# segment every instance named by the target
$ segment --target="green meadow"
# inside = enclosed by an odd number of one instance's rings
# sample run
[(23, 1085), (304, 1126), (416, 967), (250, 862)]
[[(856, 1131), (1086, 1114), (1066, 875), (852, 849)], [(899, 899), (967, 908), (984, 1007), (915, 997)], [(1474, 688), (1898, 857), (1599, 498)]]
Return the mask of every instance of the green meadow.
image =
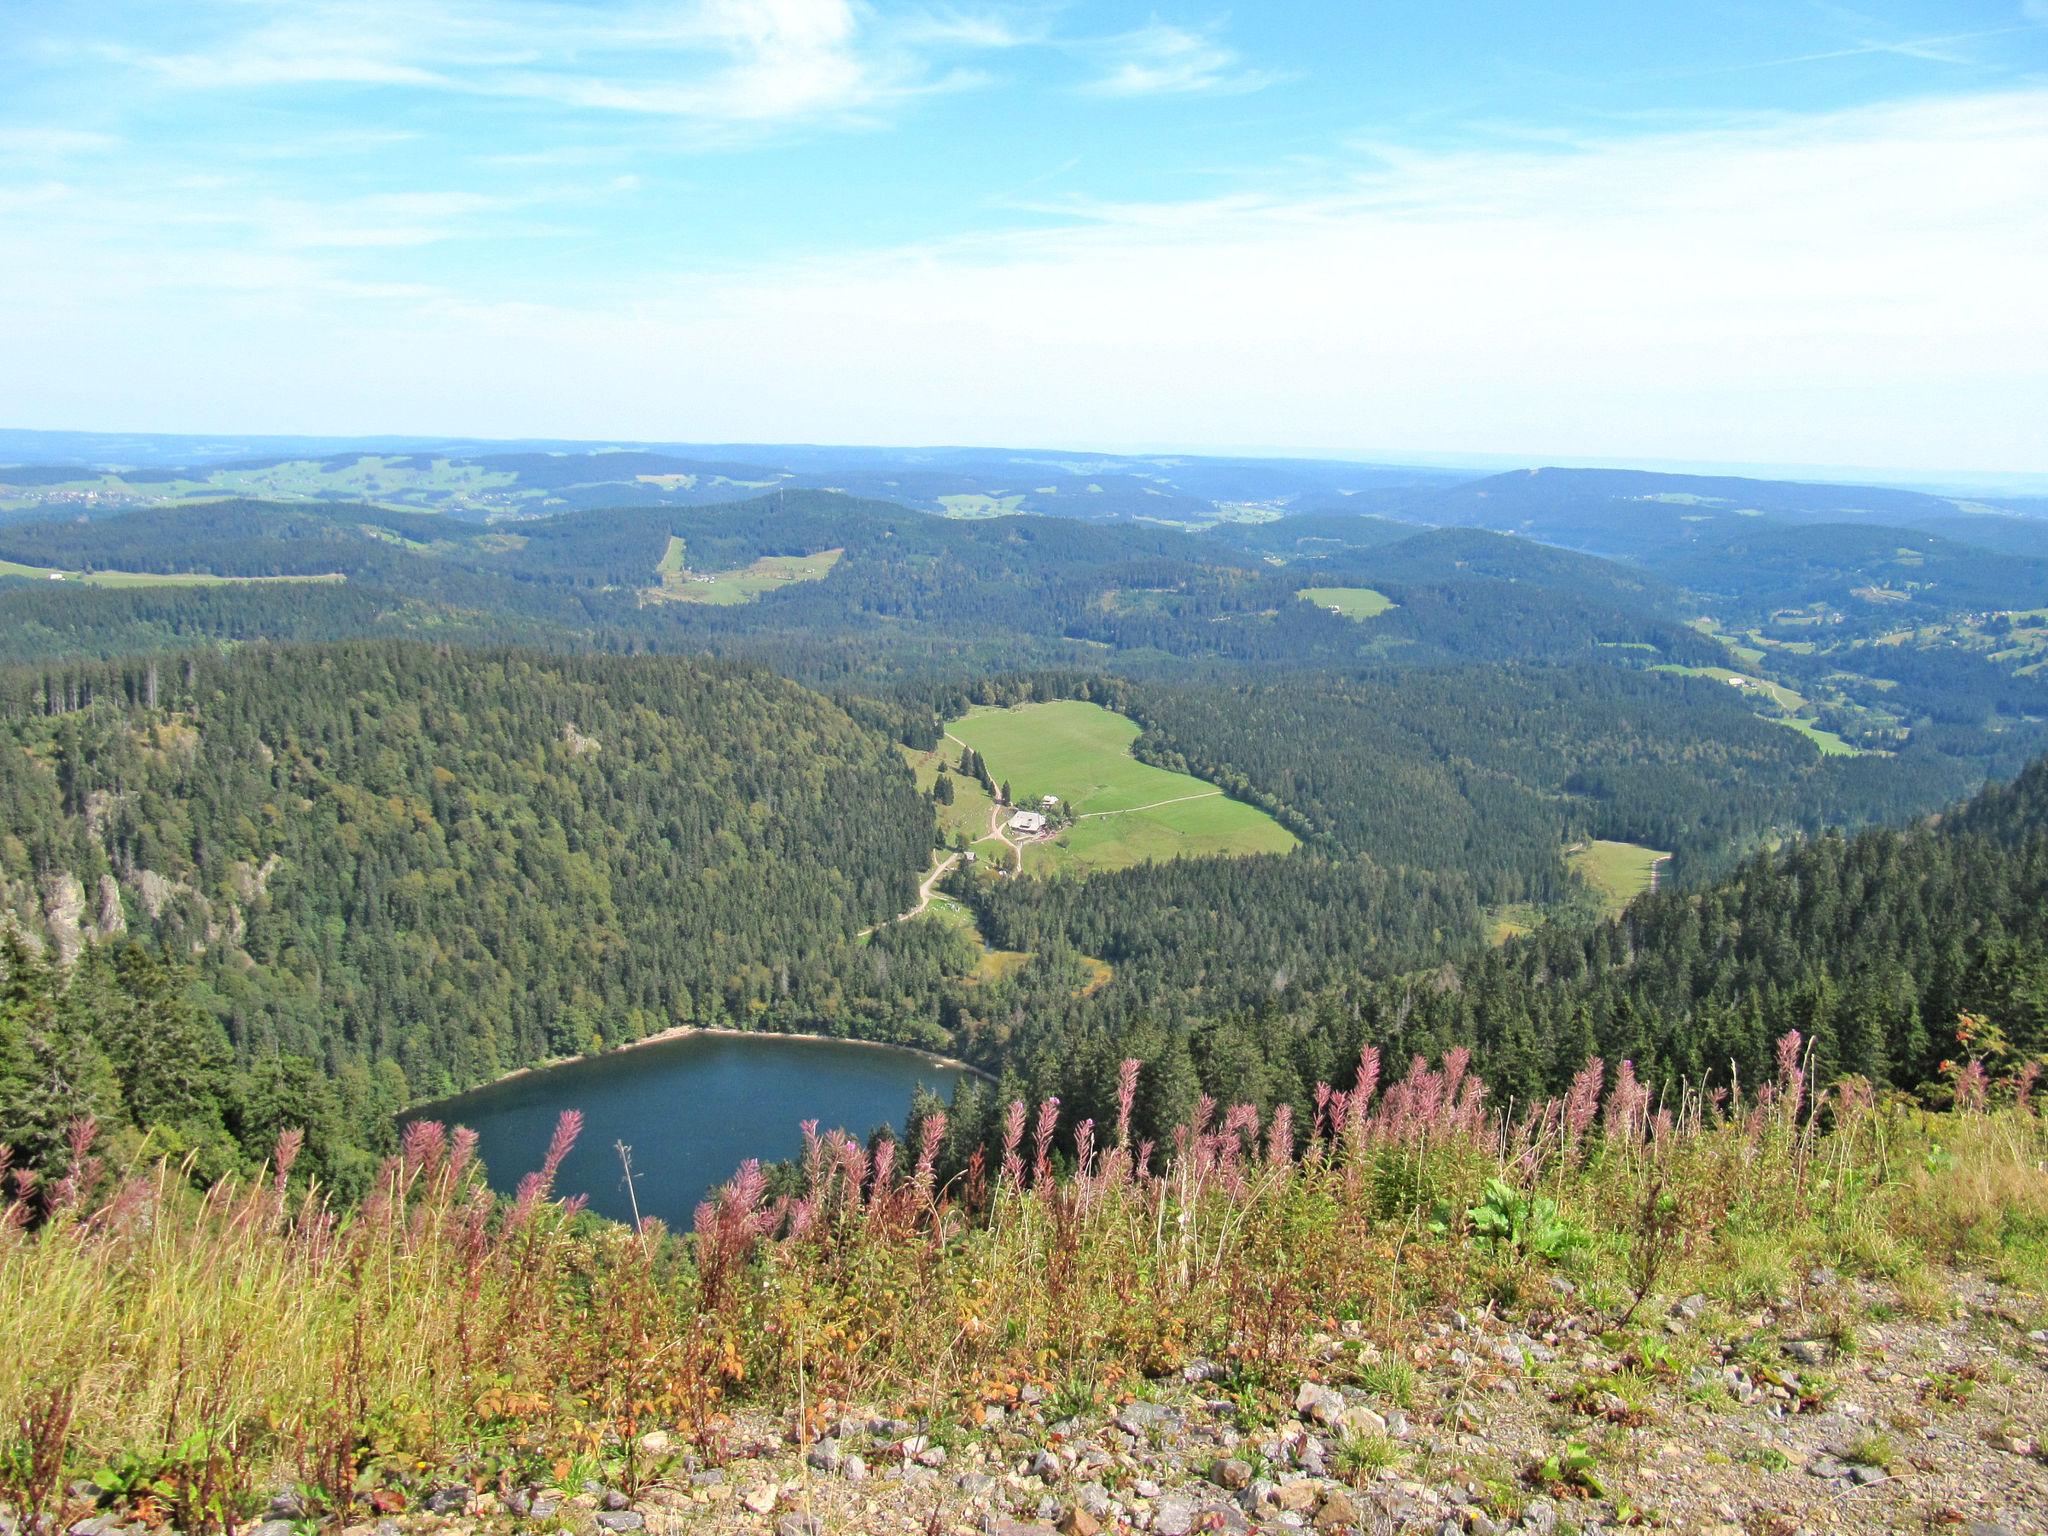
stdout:
[(1141, 763), (1130, 752), (1140, 730), (1134, 722), (1100, 706), (1079, 701), (1060, 701), (974, 711), (947, 726), (949, 737), (980, 752), (997, 783), (1009, 782), (1016, 805), (1032, 807), (1049, 794), (1069, 804), (1078, 819), (1051, 843), (1025, 845), (1026, 870), (1111, 869), (1187, 856), (1284, 852), (1297, 845), (1294, 835), (1259, 809), (1231, 799), (1207, 781)]
[(1318, 587), (1301, 590), (1297, 597), (1327, 609), (1335, 609), (1341, 616), (1360, 621), (1377, 617), (1396, 606), (1389, 598), (1374, 589), (1358, 587)]

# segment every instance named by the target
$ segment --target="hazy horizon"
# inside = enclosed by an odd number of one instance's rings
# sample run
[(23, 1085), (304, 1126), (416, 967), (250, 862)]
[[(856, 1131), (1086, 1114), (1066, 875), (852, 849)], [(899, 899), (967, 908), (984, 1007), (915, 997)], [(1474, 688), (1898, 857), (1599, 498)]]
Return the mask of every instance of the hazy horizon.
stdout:
[(1203, 444), (1152, 451), (1226, 453), (1243, 444), (1292, 444), (1285, 456), (1767, 466), (1894, 480), (2048, 473), (2048, 197), (2048, 0), (1877, 0), (1872, 5), (1708, 3), (1654, 16), (1612, 0), (1548, 7), (1311, 4), (1280, 9), (990, 0), (903, 6), (824, 0), (468, 0), (424, 10), (387, 0), (123, 0), (91, 10), (30, 0), (0, 16), (0, 242), (18, 365), (0, 379), (0, 419), (51, 429), (114, 421), (164, 433), (399, 435), (703, 442)]

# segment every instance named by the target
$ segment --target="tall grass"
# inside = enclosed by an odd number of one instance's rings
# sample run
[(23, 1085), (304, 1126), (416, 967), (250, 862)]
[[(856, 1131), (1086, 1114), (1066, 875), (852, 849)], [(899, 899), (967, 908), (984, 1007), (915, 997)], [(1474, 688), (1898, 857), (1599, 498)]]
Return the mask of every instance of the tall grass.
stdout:
[(506, 1201), (488, 1192), (468, 1132), (415, 1124), (363, 1203), (345, 1211), (289, 1177), (299, 1140), (287, 1133), (268, 1177), (195, 1194), (176, 1166), (113, 1176), (94, 1162), (91, 1126), (74, 1127), (70, 1171), (46, 1190), (23, 1178), (0, 1223), (0, 1498), (35, 1526), (75, 1519), (77, 1478), (188, 1530), (234, 1531), (282, 1487), (335, 1523), (400, 1507), (447, 1478), (500, 1490), (598, 1475), (630, 1488), (663, 1471), (670, 1441), (717, 1452), (736, 1405), (800, 1414), (813, 1427), (851, 1400), (964, 1419), (1031, 1382), (1076, 1406), (1202, 1354), (1246, 1393), (1292, 1390), (1314, 1331), (1344, 1317), (1391, 1338), (1419, 1312), (1480, 1295), (1511, 1306), (1558, 1268), (1619, 1325), (1651, 1291), (1768, 1287), (1752, 1262), (1760, 1235), (1781, 1265), (1821, 1260), (1885, 1273), (1932, 1262), (2048, 1269), (2048, 1138), (2025, 1083), (1989, 1084), (1942, 1115), (1873, 1097), (1856, 1081), (1811, 1094), (1796, 1037), (1785, 1043), (1776, 1080), (1751, 1095), (1655, 1097), (1628, 1068), (1590, 1063), (1566, 1095), (1515, 1114), (1493, 1112), (1462, 1051), (1384, 1086), (1370, 1050), (1349, 1089), (1319, 1088), (1309, 1122), (1206, 1102), (1159, 1147), (1132, 1136), (1137, 1063), (1123, 1070), (1117, 1125), (1079, 1124), (1060, 1144), (1058, 1104), (1011, 1107), (1000, 1148), (942, 1182), (943, 1115), (926, 1120), (903, 1152), (808, 1127), (797, 1194), (771, 1198), (765, 1171), (750, 1163), (698, 1211), (691, 1235), (601, 1223), (554, 1196), (554, 1175), (580, 1126), (566, 1116), (545, 1163)]

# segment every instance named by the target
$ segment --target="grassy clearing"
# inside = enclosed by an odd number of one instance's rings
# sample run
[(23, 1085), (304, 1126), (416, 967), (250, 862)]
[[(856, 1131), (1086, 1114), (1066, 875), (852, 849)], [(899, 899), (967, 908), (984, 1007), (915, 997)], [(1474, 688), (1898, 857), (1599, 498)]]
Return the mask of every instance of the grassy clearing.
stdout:
[(960, 519), (981, 519), (1018, 514), (1025, 498), (1023, 493), (995, 496), (979, 493), (960, 493), (936, 498), (947, 516)]
[(1541, 909), (1532, 903), (1522, 902), (1489, 909), (1485, 915), (1486, 929), (1489, 943), (1496, 946), (1530, 933), (1544, 921), (1544, 915)]
[(1748, 698), (1768, 700), (1778, 713), (1766, 713), (1764, 717), (1793, 729), (1813, 742), (1825, 756), (1855, 756), (1867, 754), (1835, 733), (1820, 726), (1810, 711), (1808, 699), (1796, 690), (1771, 680), (1721, 667), (1703, 667), (1664, 663), (1654, 666), (1652, 670), (1683, 675), (1713, 678), (1740, 689)]
[(1656, 866), (1671, 854), (1632, 843), (1593, 839), (1566, 849), (1566, 862), (1601, 898), (1604, 909), (1611, 915), (1622, 911), (1635, 896), (1654, 887)]
[(1359, 587), (1317, 587), (1305, 589), (1297, 593), (1297, 598), (1327, 609), (1333, 608), (1342, 616), (1359, 622), (1382, 615), (1396, 606), (1389, 598), (1374, 589)]
[(1866, 755), (1864, 751), (1852, 745), (1835, 732), (1822, 728), (1814, 721), (1803, 718), (1786, 719), (1782, 723), (1796, 730), (1815, 743), (1824, 756), (1853, 756)]
[(70, 572), (25, 565), (0, 559), (0, 578), (11, 577), (111, 588), (212, 586), (219, 585), (304, 584), (331, 584), (346, 581), (342, 573), (264, 576), (238, 576), (201, 572), (156, 573), (109, 570), (86, 572)]
[(1109, 869), (1184, 856), (1283, 852), (1295, 847), (1298, 839), (1259, 809), (1228, 798), (1206, 781), (1142, 763), (1130, 754), (1140, 729), (1128, 719), (1091, 702), (1057, 701), (1000, 709), (979, 709), (947, 726), (950, 736), (980, 752), (997, 783), (1010, 783), (1015, 804), (1030, 806), (1053, 794), (1074, 810), (1077, 820), (1051, 843), (1026, 845), (1026, 869)]
[(761, 557), (744, 568), (718, 573), (700, 573), (689, 570), (684, 540), (672, 535), (655, 570), (658, 585), (646, 594), (657, 600), (720, 606), (740, 605), (795, 583), (822, 580), (845, 554), (842, 547), (802, 555)]
[(927, 754), (908, 747), (900, 748), (911, 768), (918, 788), (929, 796), (943, 770), (954, 786), (953, 803), (935, 805), (941, 835), (948, 846), (956, 846), (963, 840), (970, 845), (985, 841), (996, 845), (988, 838), (993, 802), (976, 779), (958, 772), (959, 747), (953, 743), (943, 741), (940, 748)]

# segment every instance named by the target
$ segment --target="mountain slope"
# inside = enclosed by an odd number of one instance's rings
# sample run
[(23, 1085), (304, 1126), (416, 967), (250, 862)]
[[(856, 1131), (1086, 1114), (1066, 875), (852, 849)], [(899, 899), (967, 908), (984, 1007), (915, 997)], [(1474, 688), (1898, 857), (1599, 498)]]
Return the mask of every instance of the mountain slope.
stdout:
[(7, 921), (67, 955), (89, 937), (139, 931), (202, 966), (211, 1005), (245, 1056), (281, 1050), (330, 1063), (396, 1061), (416, 1092), (473, 1082), (516, 1065), (688, 1021), (822, 1013), (839, 995), (857, 931), (908, 906), (932, 844), (932, 815), (890, 746), (817, 696), (758, 671), (656, 658), (562, 658), (375, 643), (3, 675), (0, 685), (0, 877)]

